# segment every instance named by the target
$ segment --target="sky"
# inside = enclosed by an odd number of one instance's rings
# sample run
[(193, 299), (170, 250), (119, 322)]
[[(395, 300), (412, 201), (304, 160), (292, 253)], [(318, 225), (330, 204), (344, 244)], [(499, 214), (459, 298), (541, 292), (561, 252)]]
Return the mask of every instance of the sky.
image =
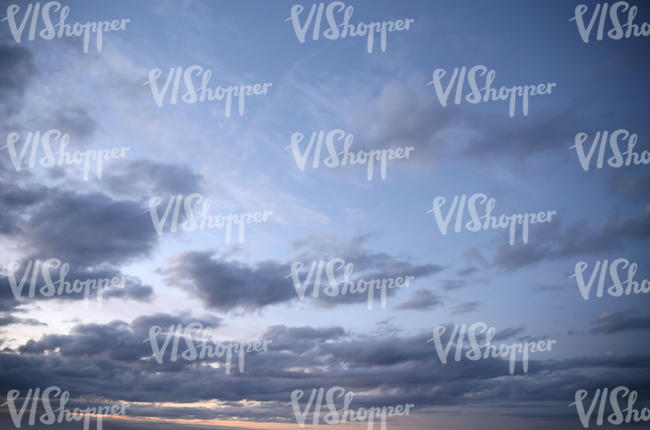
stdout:
[[(577, 1), (372, 1), (323, 2), (322, 22), (318, 20), (318, 3), (278, 0), (213, 1), (165, 0), (63, 1), (49, 5), (53, 23), (67, 5), (67, 24), (125, 20), (121, 30), (104, 31), (100, 50), (93, 32), (85, 52), (83, 36), (43, 38), (45, 23), (25, 16), (30, 1), (0, 1), (0, 36), (0, 268), (0, 401), (17, 389), (21, 405), (29, 389), (55, 387), (70, 393), (70, 405), (128, 404), (125, 415), (103, 419), (105, 429), (300, 429), (291, 394), (302, 389), (301, 411), (313, 390), (341, 387), (353, 395), (351, 409), (414, 404), (409, 415), (388, 417), (387, 429), (583, 429), (574, 401), (579, 389), (588, 392), (585, 410), (597, 389), (623, 387), (638, 392), (637, 409), (650, 404), (650, 322), (648, 293), (595, 296), (600, 281), (594, 268), (617, 261), (622, 282), (634, 263), (636, 283), (650, 278), (650, 176), (648, 164), (611, 166), (612, 142), (599, 146), (596, 136), (618, 132), (621, 153), (635, 137), (638, 157), (650, 150), (648, 112), (650, 49), (647, 36), (597, 39), (599, 16), (586, 44), (580, 34), (599, 2), (587, 1), (583, 18), (575, 20)], [(208, 329), (215, 343), (269, 342), (226, 370), (223, 358), (173, 359), (169, 348), (157, 360), (155, 347), (174, 337), (172, 327), (196, 323)], [(494, 345), (555, 340), (549, 352), (531, 352), (526, 373), (519, 354), (513, 374), (505, 357), (470, 360), (450, 336), (456, 326), (479, 323), (495, 328)], [(472, 231), (449, 210), (455, 196), (494, 198), (494, 216), (555, 211), (550, 220), (530, 224), (526, 244), (519, 225), (511, 245), (507, 228)], [(494, 71), (493, 88), (555, 83), (548, 94), (529, 96), (527, 115), (518, 99), (512, 116), (507, 101), (468, 102), (469, 80), (459, 93), (449, 80), (475, 66)], [(65, 280), (122, 279), (104, 290), (102, 300), (84, 300), (83, 293), (39, 294), (44, 278), (37, 279), (35, 297), (27, 297), (31, 279), (26, 267), (50, 259), (69, 269)], [(53, 131), (49, 145), (90, 154), (115, 149), (114, 154), (85, 178), (82, 164), (29, 165), (28, 133)], [(379, 31), (369, 49), (367, 36), (326, 38), (328, 4), (337, 25), (343, 23), (343, 7), (351, 6), (350, 24), (413, 20), (400, 31), (387, 32), (384, 51)], [(383, 303), (378, 289), (369, 306), (368, 293), (326, 295), (328, 267), (336, 283), (391, 279), (403, 287), (387, 289)], [(347, 144), (351, 153), (393, 154), (382, 175), (380, 158), (372, 164), (328, 166), (327, 157)], [(650, 21), (650, 6), (641, 0), (618, 3), (621, 24), (633, 6), (636, 26)], [(219, 99), (186, 104), (187, 79), (197, 88), (210, 72), (207, 86)], [(173, 232), (169, 223), (191, 221), (186, 204), (198, 215), (207, 200), (210, 222)], [(452, 347), (446, 364), (436, 350), (434, 328), (446, 327), (441, 344)], [(583, 261), (585, 283), (594, 274), (589, 299), (584, 299), (575, 272)], [(247, 224), (218, 227), (227, 215), (249, 214)], [(441, 231), (434, 207), (444, 197), (441, 215), (451, 220), (446, 235)], [(232, 90), (229, 110), (224, 88), (251, 86), (244, 99)], [(1, 406), (0, 422), (15, 429), (7, 405)], [(592, 161), (583, 169), (578, 152), (594, 149)], [(367, 422), (336, 424), (341, 430), (368, 428)], [(81, 423), (32, 426), (36, 428), (84, 428)], [(325, 428), (322, 415), (317, 426), (309, 409), (306, 428)], [(322, 274), (319, 296), (307, 283)], [(37, 161), (46, 156), (45, 143), (37, 141)], [(18, 295), (11, 276), (27, 280)], [(606, 267), (602, 283), (606, 292), (613, 281)], [(486, 75), (476, 74), (478, 88), (486, 86)], [(581, 132), (587, 135), (580, 149), (574, 145)], [(439, 93), (449, 90), (448, 102), (442, 104)], [(601, 149), (606, 163), (595, 166)], [(152, 342), (152, 326), (162, 329)], [(605, 18), (605, 34), (613, 25)]]

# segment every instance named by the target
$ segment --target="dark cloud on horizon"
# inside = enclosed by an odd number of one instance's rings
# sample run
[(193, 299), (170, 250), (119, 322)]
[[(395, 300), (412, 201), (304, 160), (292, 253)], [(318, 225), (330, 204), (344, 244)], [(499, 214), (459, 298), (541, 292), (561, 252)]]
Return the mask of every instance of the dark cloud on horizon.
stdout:
[[(182, 422), (156, 422), (154, 427), (158, 430), (205, 430), (209, 428), (209, 430), (253, 430), (249, 427), (244, 426), (220, 426), (212, 425), (208, 427), (198, 424), (190, 424)], [(150, 430), (152, 427), (152, 422), (148, 421), (124, 420), (117, 420), (108, 418), (104, 418), (102, 422), (102, 429), (107, 430)], [(65, 423), (42, 424), (37, 419), (35, 425), (27, 427), (31, 430), (58, 430), (83, 429), (83, 423), (72, 424), (63, 422)], [(202, 411), (205, 415), (205, 409), (197, 408), (193, 411), (188, 410), (191, 408), (184, 408), (183, 413), (190, 419), (195, 416), (200, 420)], [(13, 428), (14, 425), (10, 418), (8, 413), (3, 413), (0, 410), (0, 425), (6, 426), (6, 428)], [(129, 407), (126, 411), (133, 410), (140, 410), (140, 408)], [(99, 405), (99, 403), (91, 403), (87, 406), (91, 406)], [(93, 428), (95, 420), (91, 420), (91, 428)]]
[[(284, 406), (289, 400), (291, 391), (339, 385), (356, 393), (353, 404), (357, 406), (377, 406), (401, 403), (415, 403), (421, 411), (431, 406), (472, 405), (488, 405), (496, 398), (516, 404), (531, 402), (566, 401), (573, 398), (575, 387), (591, 390), (604, 386), (626, 385), (639, 391), (641, 396), (650, 394), (647, 357), (631, 356), (549, 360), (540, 355), (532, 354), (528, 374), (523, 379), (518, 362), (516, 375), (508, 376), (508, 360), (494, 359), (440, 363), (427, 333), (410, 336), (391, 335), (378, 337), (350, 333), (340, 327), (321, 328), (274, 326), (268, 328), (262, 337), (272, 340), (268, 351), (247, 355), (245, 373), (228, 376), (220, 369), (202, 366), (191, 362), (176, 366), (165, 366), (142, 359), (152, 355), (148, 345), (142, 342), (150, 324), (187, 323), (193, 320), (189, 315), (179, 317), (165, 314), (138, 317), (131, 323), (116, 321), (106, 324), (85, 324), (74, 327), (68, 335), (45, 335), (41, 340), (28, 342), (17, 350), (21, 353), (0, 353), (2, 390), (58, 385), (77, 396), (96, 395), (108, 400), (120, 399), (129, 402), (192, 402), (216, 399), (226, 402), (217, 410), (196, 411), (196, 418), (224, 418), (236, 416), (258, 420), (292, 419), (291, 409)], [(148, 408), (144, 404), (131, 410), (130, 415), (188, 418), (193, 412), (184, 408)], [(499, 331), (500, 342), (522, 334), (523, 328), (507, 328)], [(245, 408), (242, 399), (264, 402), (260, 408)], [(219, 328), (221, 321), (203, 319), (203, 323)], [(443, 337), (443, 344), (448, 341), (449, 330)], [(90, 377), (95, 383), (92, 387), (87, 384)]]

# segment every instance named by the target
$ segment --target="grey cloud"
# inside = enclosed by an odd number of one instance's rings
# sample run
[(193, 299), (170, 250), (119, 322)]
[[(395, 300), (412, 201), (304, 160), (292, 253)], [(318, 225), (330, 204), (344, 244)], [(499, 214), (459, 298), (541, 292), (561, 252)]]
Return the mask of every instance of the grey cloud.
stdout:
[(363, 274), (363, 278), (391, 277), (395, 278), (401, 276), (411, 275), (416, 277), (416, 281), (419, 277), (425, 277), (442, 271), (445, 267), (434, 264), (423, 264), (415, 265), (405, 259), (393, 256), (383, 252), (375, 252), (367, 250), (364, 245), (374, 236), (371, 234), (356, 235), (348, 241), (342, 241), (333, 235), (314, 235), (292, 243), (297, 259), (303, 261), (328, 260), (334, 258), (341, 258), (347, 263), (353, 263), (355, 273)]
[(480, 270), (475, 266), (471, 266), (466, 268), (457, 270), (457, 274), (460, 276), (468, 276), (473, 274)]
[(421, 289), (414, 292), (411, 298), (407, 301), (397, 305), (392, 308), (398, 310), (428, 310), (438, 305), (442, 305), (443, 303), (440, 297), (428, 290)]
[(223, 311), (229, 311), (236, 308), (241, 308), (245, 310), (255, 310), (270, 305), (285, 302), (296, 298), (296, 293), (291, 281), (285, 278), (289, 273), (289, 266), (270, 261), (260, 262), (255, 266), (247, 266), (241, 263), (227, 261), (217, 258), (213, 258), (213, 254), (209, 252), (185, 252), (175, 257), (168, 268), (162, 271), (168, 283), (184, 289), (202, 300), (207, 307)]
[(473, 312), (479, 308), (480, 304), (479, 302), (466, 302), (455, 306), (452, 309), (452, 315), (456, 315), (461, 314)]
[[(638, 125), (641, 131), (649, 130), (644, 115), (645, 98), (640, 94), (644, 91), (629, 91), (628, 75), (622, 80), (620, 69), (613, 64), (627, 64), (625, 70), (644, 71), (648, 64), (647, 56), (634, 51), (619, 50), (613, 54), (612, 60), (589, 76), (573, 81), (560, 81), (554, 91), (572, 95), (562, 107), (546, 99), (533, 98), (530, 105), (531, 115), (518, 116), (515, 121), (507, 116), (507, 106), (495, 113), (466, 103), (460, 106), (450, 103), (443, 108), (436, 98), (433, 87), (425, 85), (431, 80), (432, 69), (426, 71), (427, 75), (410, 74), (400, 82), (391, 81), (382, 86), (380, 93), (362, 101), (364, 108), (358, 109), (349, 122), (357, 140), (373, 142), (376, 147), (412, 145), (416, 148), (415, 152), (424, 163), (454, 157), (502, 160), (504, 156), (517, 160), (521, 158), (549, 151), (567, 151), (578, 129), (585, 124), (589, 124), (595, 115), (600, 115), (599, 127), (617, 129), (621, 123)], [(509, 85), (501, 79), (497, 68), (495, 85)], [(605, 116), (599, 106), (609, 107)], [(593, 88), (603, 88), (608, 90), (594, 93)], [(409, 112), (408, 118), (404, 118), (404, 112)], [(630, 110), (630, 105), (639, 107)]]
[(595, 327), (591, 329), (591, 333), (598, 334), (612, 334), (627, 331), (642, 330), (646, 330), (650, 329), (650, 317), (636, 316), (630, 315), (630, 312), (620, 312), (616, 311), (602, 314), (592, 323)]
[(88, 109), (80, 106), (62, 106), (56, 111), (55, 116), (50, 125), (50, 128), (57, 129), (63, 133), (71, 135), (71, 145), (76, 146), (83, 146), (86, 139), (90, 138), (95, 132), (98, 126)]
[(192, 317), (188, 314), (182, 315), (173, 315), (165, 313), (155, 313), (157, 314), (141, 316), (134, 319), (131, 325), (134, 331), (139, 334), (146, 334), (151, 326), (156, 325), (163, 327), (167, 327), (180, 324), (186, 326), (193, 322), (197, 322), (208, 328), (216, 328), (220, 326), (222, 322), (220, 318), (213, 316), (198, 318)]
[(148, 214), (143, 213), (142, 207), (132, 202), (115, 200), (101, 193), (86, 194), (60, 193), (52, 190), (45, 200), (40, 203), (37, 209), (21, 227), (24, 233), (22, 238), (27, 248), (37, 249), (40, 255), (54, 256), (71, 264), (87, 267), (99, 264), (124, 264), (134, 259), (148, 256), (158, 239)]
[(524, 332), (524, 328), (522, 327), (514, 328), (510, 327), (512, 328), (507, 328), (502, 330), (498, 330), (494, 338), (495, 341), (499, 341), (508, 339), (518, 335)]
[[(370, 233), (355, 236), (348, 241), (343, 241), (332, 235), (313, 235), (299, 241), (292, 242), (297, 261), (303, 262), (304, 266), (303, 271), (308, 270), (311, 264), (322, 260), (326, 262), (335, 258), (340, 258), (347, 264), (352, 264), (353, 272), (350, 278), (351, 281), (394, 278), (412, 276), (416, 279), (410, 281), (409, 285), (413, 282), (418, 282), (419, 279), (431, 276), (444, 270), (443, 266), (436, 264), (414, 264), (405, 257), (394, 256), (384, 252), (376, 252), (366, 249), (367, 242), (373, 238), (374, 234)], [(360, 303), (368, 301), (368, 294), (349, 294), (332, 297), (322, 294), (314, 300), (314, 304), (325, 307), (331, 307), (343, 303)], [(394, 296), (396, 289), (387, 289), (387, 296)], [(306, 273), (300, 273), (304, 279)]]
[(138, 197), (145, 196), (151, 197), (155, 196), (162, 197), (180, 194), (184, 195), (201, 192), (202, 183), (203, 179), (201, 175), (194, 172), (189, 167), (150, 160), (132, 160), (119, 163), (105, 173), (102, 179), (102, 184), (106, 186), (108, 191), (117, 195), (122, 195)]
[(555, 292), (559, 291), (566, 290), (566, 287), (561, 286), (557, 285), (541, 285), (533, 288), (532, 291), (534, 291), (540, 293), (549, 291), (550, 292)]
[(312, 349), (324, 342), (330, 340), (339, 340), (347, 337), (346, 331), (341, 327), (314, 328), (309, 326), (299, 327), (289, 327), (282, 325), (268, 327), (263, 337), (272, 341), (269, 348), (276, 351), (284, 351), (286, 350), (297, 353), (303, 353), (308, 350)]
[(0, 43), (0, 115), (4, 120), (18, 112), (23, 103), (22, 98), (27, 87), (36, 74), (33, 56), (29, 50), (21, 46)]
[(477, 248), (471, 247), (473, 248), (468, 248), (463, 250), (463, 257), (468, 263), (473, 264), (478, 264), (482, 266), (488, 266), (488, 262), (482, 254)]
[(508, 270), (514, 270), (541, 262), (560, 258), (587, 255), (596, 255), (631, 244), (645, 242), (650, 236), (650, 209), (646, 208), (642, 213), (628, 218), (622, 221), (611, 218), (604, 222), (598, 229), (578, 223), (562, 229), (561, 222), (541, 224), (531, 232), (528, 244), (517, 244), (513, 246), (503, 244), (497, 247), (494, 264), (498, 267)]
[(611, 193), (624, 197), (631, 200), (643, 200), (647, 201), (650, 196), (650, 175), (646, 174), (639, 174), (635, 175), (628, 171), (621, 172), (617, 171), (610, 180), (609, 185), (609, 189)]
[[(101, 193), (82, 194), (34, 185), (0, 185), (0, 202), (3, 207), (3, 213), (0, 217), (0, 232), (15, 242), (22, 256), (18, 262), (24, 268), (28, 260), (46, 260), (54, 258), (70, 265), (70, 272), (65, 280), (108, 278), (123, 275), (114, 267), (140, 258), (146, 257), (157, 243), (158, 238), (149, 218), (137, 203), (115, 200)], [(148, 301), (153, 292), (151, 287), (143, 285), (137, 278), (127, 277), (126, 288), (106, 290), (106, 298), (119, 297)], [(0, 293), (0, 309), (8, 310), (19, 304), (12, 296), (7, 279), (3, 278), (0, 282), (4, 287)], [(63, 300), (81, 298), (80, 294), (55, 297), (51, 298)]]
[(36, 326), (47, 326), (47, 324), (36, 319), (30, 318), (21, 318), (11, 315), (6, 315), (4, 316), (0, 316), (0, 326), (6, 326), (20, 324)]
[(438, 282), (440, 286), (444, 289), (448, 291), (462, 288), (468, 285), (468, 282), (464, 280), (452, 280), (446, 279), (444, 280), (439, 280)]
[[(28, 258), (18, 262), (19, 266), (13, 275), (19, 289), (21, 280), (25, 277), (25, 283), (15, 297), (8, 276), (0, 277), (0, 307), (4, 306), (6, 311), (27, 303), (52, 300), (61, 301), (80, 301), (85, 299), (85, 291), (67, 292), (61, 295), (46, 296), (38, 293), (39, 289), (46, 284), (40, 271), (42, 263), (36, 263), (37, 260)], [(119, 299), (127, 299), (139, 301), (149, 301), (153, 295), (153, 287), (143, 284), (139, 278), (122, 274), (120, 271), (107, 267), (101, 267), (88, 270), (72, 266), (70, 271), (64, 276), (64, 282), (68, 282), (73, 286), (75, 279), (83, 282), (87, 280), (101, 280), (103, 286), (101, 292), (102, 300)], [(36, 264), (39, 264), (39, 274), (36, 280), (34, 297), (29, 297), (31, 286), (31, 277)], [(51, 280), (57, 289), (60, 285), (60, 273), (58, 269), (50, 269)], [(96, 306), (98, 297), (97, 290), (90, 287), (88, 300), (92, 302), (90, 306)], [(30, 272), (25, 274), (29, 264)]]
[(162, 313), (141, 316), (133, 320), (131, 324), (117, 320), (107, 324), (83, 324), (75, 326), (69, 335), (44, 335), (40, 340), (31, 340), (17, 350), (22, 354), (42, 354), (47, 351), (52, 352), (59, 349), (61, 356), (72, 358), (105, 357), (116, 361), (137, 362), (141, 359), (150, 357), (152, 353), (150, 345), (144, 342), (149, 336), (149, 328), (156, 325), (166, 329), (172, 325), (187, 325), (192, 322), (199, 322), (206, 328), (215, 328), (220, 326), (221, 320), (215, 317), (199, 318), (194, 318), (187, 314), (183, 315), (173, 315)]
[[(272, 261), (263, 261), (253, 265), (249, 265), (207, 252), (185, 252), (172, 259), (169, 266), (161, 271), (169, 284), (183, 289), (202, 300), (206, 306), (225, 312), (237, 309), (248, 311), (258, 310), (271, 305), (300, 299), (290, 278), (291, 264)], [(442, 266), (431, 264), (414, 265), (405, 258), (394, 257), (386, 253), (369, 251), (362, 247), (368, 236), (358, 236), (347, 242), (340, 241), (332, 236), (328, 236), (321, 242), (312, 236), (302, 241), (292, 242), (299, 261), (303, 262), (304, 266), (300, 276), (303, 281), (310, 265), (333, 258), (340, 258), (353, 265), (352, 281), (414, 276), (416, 283), (419, 278), (429, 276), (443, 270)], [(316, 298), (311, 297), (312, 282), (304, 295), (317, 306), (330, 307), (343, 304), (362, 303), (368, 300), (368, 294), (347, 294), (333, 297), (323, 294)], [(396, 289), (388, 288), (386, 296), (394, 296)], [(323, 272), (323, 282), (327, 281)]]
[(40, 201), (47, 197), (47, 189), (43, 187), (30, 189), (15, 185), (3, 184), (0, 187), (0, 204), (3, 209), (2, 214), (0, 214), (0, 234), (7, 236), (14, 236), (19, 234), (23, 231), (20, 226), (21, 216)]

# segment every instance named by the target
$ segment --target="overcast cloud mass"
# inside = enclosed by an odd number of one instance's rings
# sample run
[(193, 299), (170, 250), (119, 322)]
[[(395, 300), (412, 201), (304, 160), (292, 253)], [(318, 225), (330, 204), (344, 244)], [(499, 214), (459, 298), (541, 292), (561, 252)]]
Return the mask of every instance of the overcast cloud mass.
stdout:
[[(307, 428), (325, 428), (328, 389), (336, 386), (353, 393), (350, 409), (412, 405), (408, 415), (386, 417), (387, 428), (447, 430), (582, 429), (578, 406), (588, 409), (597, 390), (625, 387), (637, 393), (636, 408), (650, 407), (650, 127), (648, 105), (650, 93), (650, 2), (610, 2), (601, 16), (605, 2), (543, 1), (301, 1), (113, 0), (43, 2), (0, 0), (0, 404), (0, 428), (18, 428), (10, 407), (27, 405), (21, 428), (82, 430), (82, 422), (42, 423), (29, 421), (31, 392), (55, 386), (69, 393), (68, 409), (123, 405), (126, 412), (102, 419), (106, 430), (297, 429), (304, 410)], [(477, 322), (493, 328), (491, 345), (553, 343), (543, 351), (469, 359), (473, 347), (466, 329)], [(611, 424), (612, 405), (606, 401), (603, 426), (596, 426), (598, 407), (589, 420), (590, 428), (647, 428), (648, 422)], [(506, 222), (501, 215), (523, 214), (518, 225), (484, 229), (486, 205), (497, 224)], [(321, 416), (307, 406), (312, 390), (324, 389)], [(337, 423), (340, 430), (369, 428), (366, 421)], [(291, 401), (298, 389), (304, 392), (297, 415)], [(588, 394), (580, 405), (573, 404), (580, 389)], [(336, 396), (335, 407), (343, 409), (343, 396)]]

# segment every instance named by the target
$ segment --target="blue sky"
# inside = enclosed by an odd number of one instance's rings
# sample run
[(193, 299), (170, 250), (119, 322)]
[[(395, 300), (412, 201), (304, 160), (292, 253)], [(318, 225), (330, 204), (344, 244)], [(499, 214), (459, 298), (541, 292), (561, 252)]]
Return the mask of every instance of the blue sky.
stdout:
[[(1, 179), (0, 263), (55, 258), (70, 262), (76, 275), (123, 274), (131, 278), (125, 290), (112, 292), (101, 308), (84, 309), (78, 296), (14, 300), (5, 277), (2, 281), (0, 328), (3, 391), (59, 384), (81, 402), (94, 398), (132, 403), (128, 418), (107, 428), (138, 428), (137, 419), (167, 419), (172, 429), (201, 424), (241, 426), (276, 425), (297, 428), (288, 403), (291, 391), (339, 385), (359, 393), (359, 401), (368, 405), (416, 403), (414, 416), (389, 422), (391, 428), (468, 429), (480, 424), (486, 428), (580, 428), (575, 409), (566, 407), (578, 389), (625, 385), (639, 392), (639, 405), (650, 398), (648, 374), (648, 298), (645, 294), (584, 300), (571, 276), (578, 261), (594, 262), (622, 258), (638, 264), (637, 282), (650, 278), (648, 250), (650, 214), (648, 165), (582, 170), (572, 147), (576, 133), (587, 132), (589, 145), (597, 131), (624, 129), (638, 135), (637, 153), (648, 149), (648, 38), (582, 42), (573, 18), (576, 2), (426, 2), (355, 1), (352, 23), (415, 18), (410, 30), (389, 33), (386, 52), (366, 52), (365, 37), (299, 42), (288, 18), (295, 1), (247, 2), (159, 1), (67, 2), (70, 23), (130, 18), (125, 31), (104, 33), (102, 52), (83, 53), (80, 38), (14, 42), (6, 20), (0, 23), (2, 135), (55, 128), (69, 134), (72, 148), (84, 150), (130, 146), (126, 159), (107, 161), (102, 179), (83, 180), (77, 167), (14, 170), (6, 150), (0, 153)], [(272, 337), (278, 346), (251, 358), (247, 374), (228, 378), (222, 370), (192, 362), (160, 369), (136, 341), (145, 322), (194, 320), (211, 321), (219, 338), (233, 340)], [(511, 343), (523, 339), (558, 339), (551, 352), (533, 354), (529, 374), (508, 375), (506, 360), (441, 364), (427, 339), (434, 326), (486, 322)], [(291, 263), (335, 258), (352, 262), (363, 278), (418, 274), (411, 286), (389, 295), (386, 310), (343, 295), (327, 301), (299, 300), (289, 276)], [(496, 198), (496, 215), (554, 210), (559, 214), (549, 223), (531, 225), (528, 244), (509, 245), (507, 230), (440, 234), (430, 210), (434, 197), (479, 193)], [(246, 225), (245, 243), (226, 245), (223, 230), (157, 234), (146, 211), (150, 197), (197, 193), (213, 200), (213, 214), (273, 211), (268, 223)], [(551, 95), (531, 97), (528, 116), (509, 117), (506, 102), (441, 106), (430, 83), (434, 69), (481, 65), (496, 71), (495, 87), (556, 82)], [(310, 168), (300, 171), (289, 148), (291, 136), (335, 129), (354, 134), (353, 150), (414, 147), (409, 159), (389, 161), (386, 180), (366, 180), (366, 167)], [(211, 87), (272, 82), (267, 95), (246, 97), (245, 114), (224, 115), (223, 102), (157, 105), (147, 83), (150, 69), (161, 69), (163, 81), (171, 67), (198, 65), (212, 72)], [(635, 23), (650, 21), (649, 8), (642, 2), (629, 2), (639, 8)], [(98, 371), (94, 378), (68, 371), (80, 367)], [(129, 381), (131, 392), (107, 380)], [(195, 409), (219, 403), (224, 409)], [(31, 367), (39, 379), (21, 373)], [(258, 402), (241, 410), (244, 400)]]

